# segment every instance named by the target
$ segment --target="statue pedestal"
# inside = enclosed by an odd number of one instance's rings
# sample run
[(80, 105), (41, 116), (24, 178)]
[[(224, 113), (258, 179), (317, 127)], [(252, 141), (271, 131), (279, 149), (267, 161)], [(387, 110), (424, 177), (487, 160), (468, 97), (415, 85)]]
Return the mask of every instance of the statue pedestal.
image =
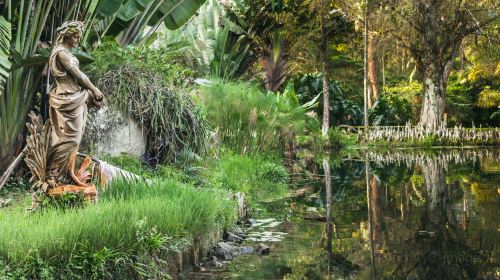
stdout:
[(47, 190), (47, 194), (51, 196), (58, 197), (65, 193), (83, 193), (85, 200), (90, 200), (94, 202), (96, 201), (97, 195), (98, 192), (96, 187), (93, 185), (87, 186), (89, 187), (74, 185), (62, 185), (54, 188), (51, 188)]

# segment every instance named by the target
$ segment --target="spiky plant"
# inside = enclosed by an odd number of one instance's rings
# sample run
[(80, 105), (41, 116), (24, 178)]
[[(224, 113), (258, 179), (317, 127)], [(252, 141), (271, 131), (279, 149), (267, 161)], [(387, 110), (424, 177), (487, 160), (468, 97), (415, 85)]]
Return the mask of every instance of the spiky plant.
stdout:
[(289, 64), (287, 63), (285, 51), (285, 39), (283, 33), (279, 31), (275, 31), (270, 36), (268, 45), (266, 46), (263, 40), (259, 40), (264, 49), (263, 54), (259, 59), (259, 61), (262, 66), (264, 70), (264, 82), (266, 90), (275, 92), (279, 90), (290, 74), (291, 70)]
[(43, 190), (43, 192), (46, 192), (49, 185), (46, 181), (47, 177), (46, 171), (47, 163), (47, 158), (50, 151), (50, 142), (51, 126), (49, 121), (46, 121), (44, 125), (40, 115), (36, 115), (33, 111), (29, 115), (31, 122), (26, 124), (29, 132), (27, 140), (26, 153), (25, 161), (32, 174), (30, 181), (33, 184), (31, 188), (35, 191)]

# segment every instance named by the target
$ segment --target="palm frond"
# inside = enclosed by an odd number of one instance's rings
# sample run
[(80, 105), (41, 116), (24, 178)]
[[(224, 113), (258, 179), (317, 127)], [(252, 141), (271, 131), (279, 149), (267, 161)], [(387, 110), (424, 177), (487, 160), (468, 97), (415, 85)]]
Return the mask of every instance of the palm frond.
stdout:
[(4, 85), (9, 75), (9, 71), (11, 67), (11, 62), (8, 57), (10, 57), (9, 52), (11, 41), (12, 36), (11, 35), (11, 23), (2, 16), (0, 16), (0, 97), (5, 89)]
[(285, 40), (283, 34), (278, 31), (274, 31), (270, 37), (270, 42), (268, 46), (264, 48), (265, 50), (263, 56), (258, 59), (264, 69), (264, 81), (266, 90), (275, 92), (281, 87), (286, 80), (290, 73), (290, 68), (286, 60), (285, 51)]

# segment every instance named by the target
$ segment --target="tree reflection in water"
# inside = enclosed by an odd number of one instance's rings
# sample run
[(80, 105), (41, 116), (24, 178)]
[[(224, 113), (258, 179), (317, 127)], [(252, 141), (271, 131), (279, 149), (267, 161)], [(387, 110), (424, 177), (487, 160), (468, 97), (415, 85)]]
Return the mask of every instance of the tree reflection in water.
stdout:
[[(322, 166), (323, 175), (312, 172), (311, 178), (322, 178), (314, 184), (307, 180), (308, 193), (298, 197), (291, 197), (279, 203), (260, 204), (269, 213), (283, 212), (283, 225), (275, 230), (288, 232), (287, 238), (272, 247), (272, 252), (268, 257), (249, 256), (235, 261), (234, 268), (228, 272), (228, 279), (450, 279), (500, 279), (500, 266), (498, 262), (499, 245), (500, 205), (500, 150), (478, 149), (414, 150), (379, 152), (371, 150), (364, 152), (358, 151), (344, 159), (322, 160), (316, 169)], [(311, 216), (310, 208), (314, 209), (315, 216)]]
[[(494, 151), (468, 151), (463, 155), (454, 150), (450, 153), (441, 151), (434, 155), (422, 152), (413, 155), (399, 153), (387, 154), (367, 153), (365, 159), (365, 180), (367, 192), (367, 217), (368, 233), (364, 239), (369, 251), (366, 255), (370, 258), (370, 268), (360, 272), (359, 277), (368, 279), (373, 278), (376, 272), (375, 262), (381, 272), (375, 279), (498, 279), (498, 268), (497, 249), (499, 244), (497, 235), (498, 217), (489, 214), (487, 209), (492, 208), (498, 211), (498, 193), (495, 199), (485, 202), (477, 199), (481, 197), (471, 195), (471, 185), (481, 184), (485, 187), (491, 186), (494, 193), (499, 175), (482, 174), (480, 167), (472, 162), (478, 158), (481, 166), (482, 160), (498, 154)], [(374, 169), (371, 175), (369, 169), (368, 158), (378, 160), (372, 163)], [(348, 256), (355, 257), (357, 252), (342, 252)], [(388, 189), (388, 195), (383, 199), (382, 188)], [(472, 212), (475, 216), (475, 220), (470, 227)], [(357, 259), (359, 265), (367, 261)], [(496, 177), (496, 182), (487, 179)], [(359, 168), (359, 164), (349, 163)]]

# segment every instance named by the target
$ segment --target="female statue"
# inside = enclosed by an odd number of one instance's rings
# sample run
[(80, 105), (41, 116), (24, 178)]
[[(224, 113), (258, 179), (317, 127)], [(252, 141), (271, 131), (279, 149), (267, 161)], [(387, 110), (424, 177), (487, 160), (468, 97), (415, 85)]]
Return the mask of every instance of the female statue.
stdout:
[(74, 171), (77, 154), (84, 130), (87, 116), (87, 105), (93, 105), (99, 108), (104, 104), (104, 97), (100, 90), (93, 85), (85, 74), (80, 71), (78, 59), (70, 53), (70, 49), (78, 46), (83, 29), (83, 23), (78, 21), (68, 21), (57, 29), (57, 40), (49, 59), (49, 69), (56, 82), (56, 87), (51, 91), (49, 99), (49, 116), (52, 128), (51, 137), (51, 151), (47, 165), (48, 183), (53, 187), (70, 179), (77, 185), (82, 186), (88, 185), (76, 177)]

